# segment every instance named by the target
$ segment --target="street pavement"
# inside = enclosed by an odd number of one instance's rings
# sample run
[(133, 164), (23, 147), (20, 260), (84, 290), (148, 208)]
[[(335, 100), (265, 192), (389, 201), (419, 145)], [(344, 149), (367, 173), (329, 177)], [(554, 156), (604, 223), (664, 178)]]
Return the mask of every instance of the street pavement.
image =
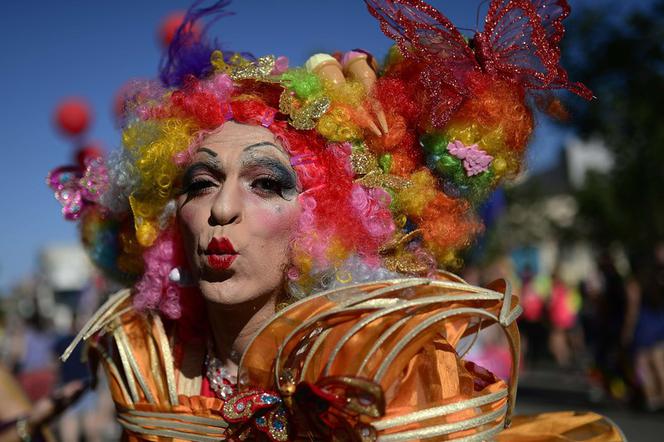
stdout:
[(592, 411), (603, 415), (610, 419), (619, 426), (628, 441), (633, 442), (664, 442), (664, 411), (653, 412), (639, 411), (605, 397), (591, 387), (582, 373), (550, 371), (541, 371), (533, 373), (527, 373), (521, 376), (516, 403), (516, 414), (534, 414), (548, 412), (569, 410), (580, 411)]

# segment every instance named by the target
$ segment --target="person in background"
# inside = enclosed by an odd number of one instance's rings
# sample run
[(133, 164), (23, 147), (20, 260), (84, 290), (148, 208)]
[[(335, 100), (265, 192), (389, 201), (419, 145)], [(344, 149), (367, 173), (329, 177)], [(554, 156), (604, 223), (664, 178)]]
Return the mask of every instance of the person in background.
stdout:
[(602, 284), (598, 313), (598, 327), (601, 332), (598, 336), (597, 344), (596, 363), (598, 368), (603, 375), (606, 390), (614, 397), (620, 399), (626, 399), (630, 367), (628, 349), (624, 344), (626, 334), (625, 330), (627, 309), (628, 305), (625, 280), (617, 269), (613, 258), (608, 251), (603, 251), (598, 255), (597, 264)]
[(523, 270), (521, 276), (522, 283), (520, 299), (524, 312), (518, 321), (524, 342), (525, 361), (527, 365), (525, 368), (532, 367), (546, 357), (547, 339), (547, 332), (545, 312), (545, 301), (543, 295), (538, 292), (535, 282), (535, 275), (530, 265), (526, 265)]
[[(59, 439), (63, 442), (78, 442), (82, 435), (84, 440), (91, 442), (101, 441), (102, 434), (99, 430), (99, 425), (96, 411), (98, 398), (96, 391), (90, 390), (85, 392), (77, 403), (68, 408), (61, 416), (58, 423)], [(84, 361), (83, 348), (79, 347), (73, 352), (71, 357), (58, 366), (58, 385), (63, 386), (76, 381), (83, 382), (91, 377), (90, 369)], [(58, 355), (62, 354), (75, 335), (75, 331), (79, 329), (82, 325), (74, 313), (71, 333), (64, 334), (56, 339), (54, 346), (54, 353)]]
[(556, 266), (551, 277), (551, 290), (548, 305), (549, 321), (551, 325), (551, 329), (549, 335), (549, 348), (558, 366), (567, 368), (571, 366), (574, 356), (574, 350), (572, 342), (573, 331), (577, 324), (577, 315), (579, 308), (579, 295), (571, 289), (561, 276), (559, 266)]
[(625, 325), (622, 336), (623, 347), (632, 344), (635, 354), (635, 366), (642, 390), (643, 396), (643, 404), (646, 410), (653, 411), (664, 409), (664, 241), (656, 245), (651, 263), (646, 265), (641, 277), (642, 284), (633, 281), (628, 284), (627, 292), (628, 304)]
[(16, 377), (31, 401), (36, 401), (48, 395), (55, 385), (56, 377), (55, 357), (53, 353), (54, 337), (49, 320), (36, 310), (28, 319), (25, 324), (24, 332), (17, 335), (18, 340), (17, 347), (18, 352), (14, 366)]
[(69, 406), (76, 401), (81, 394), (86, 390), (88, 383), (77, 380), (66, 384), (51, 395), (47, 396), (32, 404), (18, 382), (4, 366), (0, 365), (0, 442), (53, 441), (53, 437), (46, 426)]

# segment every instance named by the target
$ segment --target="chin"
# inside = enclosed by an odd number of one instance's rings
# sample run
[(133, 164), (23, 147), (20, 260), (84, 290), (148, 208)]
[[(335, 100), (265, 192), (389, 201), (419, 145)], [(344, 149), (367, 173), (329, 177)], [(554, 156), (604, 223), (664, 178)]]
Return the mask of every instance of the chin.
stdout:
[(238, 281), (235, 277), (231, 277), (221, 281), (211, 281), (201, 280), (198, 285), (201, 293), (206, 301), (229, 308), (238, 307), (249, 304), (266, 302), (271, 296), (275, 296), (278, 292), (276, 287), (270, 289), (258, 287), (248, 281)]

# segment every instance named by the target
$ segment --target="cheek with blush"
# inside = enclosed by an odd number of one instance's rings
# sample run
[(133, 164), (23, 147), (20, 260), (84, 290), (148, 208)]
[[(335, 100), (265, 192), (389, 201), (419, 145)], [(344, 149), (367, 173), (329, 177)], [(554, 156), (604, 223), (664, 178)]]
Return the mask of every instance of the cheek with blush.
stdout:
[(274, 262), (284, 261), (288, 256), (288, 248), (298, 220), (300, 208), (296, 201), (288, 202), (259, 207), (255, 207), (254, 213), (252, 217), (252, 236), (263, 239), (262, 250), (266, 249), (278, 255), (269, 257)]
[(275, 206), (261, 211), (260, 218), (262, 219), (265, 232), (269, 237), (280, 232), (287, 232), (291, 230), (294, 225), (298, 211), (296, 208), (286, 208), (281, 205), (275, 205)]

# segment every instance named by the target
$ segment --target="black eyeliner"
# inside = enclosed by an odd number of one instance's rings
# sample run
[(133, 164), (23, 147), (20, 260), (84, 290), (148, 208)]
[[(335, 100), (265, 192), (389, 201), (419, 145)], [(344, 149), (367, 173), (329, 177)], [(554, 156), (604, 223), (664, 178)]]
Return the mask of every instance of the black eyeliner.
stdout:
[(285, 189), (292, 189), (296, 187), (297, 181), (294, 171), (291, 170), (283, 165), (279, 160), (268, 157), (254, 157), (249, 160), (244, 162), (243, 166), (249, 168), (261, 167), (267, 169), (278, 181)]
[(183, 175), (181, 189), (179, 194), (184, 194), (192, 183), (193, 181), (193, 177), (197, 172), (201, 171), (210, 172), (216, 175), (221, 175), (223, 172), (219, 168), (217, 162), (213, 161), (203, 161), (194, 163), (187, 167)]

